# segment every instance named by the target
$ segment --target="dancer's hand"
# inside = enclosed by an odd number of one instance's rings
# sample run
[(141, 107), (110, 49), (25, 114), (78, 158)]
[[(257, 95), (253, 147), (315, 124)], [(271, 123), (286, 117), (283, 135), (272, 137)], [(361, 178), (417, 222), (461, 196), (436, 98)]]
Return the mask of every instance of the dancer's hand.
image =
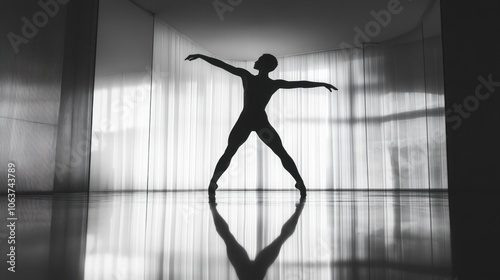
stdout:
[(337, 88), (330, 84), (326, 84), (324, 85), (326, 89), (327, 88), (331, 93), (333, 88), (333, 90), (339, 90)]
[(194, 60), (199, 58), (202, 56), (199, 54), (192, 54), (188, 56), (185, 60), (193, 61)]

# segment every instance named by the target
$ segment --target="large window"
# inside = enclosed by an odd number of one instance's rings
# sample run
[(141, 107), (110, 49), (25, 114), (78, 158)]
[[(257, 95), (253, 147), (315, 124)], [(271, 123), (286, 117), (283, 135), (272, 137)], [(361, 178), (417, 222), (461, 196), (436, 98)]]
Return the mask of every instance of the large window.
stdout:
[[(339, 87), (339, 92), (330, 93), (325, 88), (281, 90), (274, 95), (267, 108), (269, 119), (282, 138), (284, 146), (295, 161), (308, 187), (314, 189), (447, 189), (446, 172), (444, 99), (442, 85), (441, 35), (435, 32), (436, 19), (424, 17), (421, 24), (414, 30), (394, 40), (352, 48), (278, 58), (279, 66), (271, 75), (275, 79), (325, 81)], [(144, 49), (152, 50), (150, 62), (144, 62), (142, 71), (131, 69), (103, 74), (97, 78), (94, 101), (94, 131), (91, 180), (91, 190), (190, 190), (206, 188), (215, 166), (227, 145), (227, 138), (243, 106), (243, 91), (241, 79), (202, 61), (186, 62), (183, 58), (192, 53), (208, 53), (159, 19), (154, 19), (154, 25), (143, 26), (154, 32), (154, 39), (143, 45)], [(253, 133), (233, 159), (229, 168), (219, 182), (222, 189), (292, 189), (294, 182), (292, 177), (284, 170), (278, 158)], [(252, 71), (253, 61), (227, 61), (232, 64)], [(145, 18), (152, 22), (152, 17), (144, 14)], [(427, 32), (431, 24), (433, 32)]]

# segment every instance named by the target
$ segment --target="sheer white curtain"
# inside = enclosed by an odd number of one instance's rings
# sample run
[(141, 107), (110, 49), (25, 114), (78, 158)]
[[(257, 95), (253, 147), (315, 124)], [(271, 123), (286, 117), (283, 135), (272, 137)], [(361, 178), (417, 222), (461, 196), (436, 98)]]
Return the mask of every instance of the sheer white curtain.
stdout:
[[(267, 108), (269, 119), (281, 137), (285, 148), (295, 161), (309, 189), (447, 189), (446, 173), (444, 101), (441, 78), (440, 38), (429, 39), (420, 38), (403, 42), (279, 58), (279, 66), (271, 75), (272, 79), (303, 80), (328, 82), (338, 87), (338, 92), (331, 93), (324, 88), (279, 90), (272, 98)], [(243, 91), (241, 79), (201, 60), (189, 62), (184, 60), (187, 55), (194, 53), (208, 53), (160, 20), (155, 19), (152, 75), (146, 71), (103, 76), (97, 79), (94, 101), (94, 132), (91, 174), (92, 190), (183, 190), (206, 189), (216, 163), (226, 147), (228, 136), (243, 106)], [(219, 182), (221, 189), (293, 189), (293, 178), (284, 170), (278, 157), (252, 133), (233, 159), (230, 166)], [(252, 61), (226, 61), (255, 73)], [(113, 104), (129, 104), (122, 109), (113, 109)]]
[[(442, 58), (438, 56), (425, 54), (423, 50), (423, 42), (430, 49), (440, 48), (438, 38), (422, 40), (391, 45), (364, 48), (366, 98), (367, 155), (370, 187), (378, 187), (402, 189), (447, 189), (447, 178), (445, 132), (444, 97), (439, 69), (433, 69)], [(426, 65), (424, 59), (433, 62)]]
[[(159, 20), (156, 19), (153, 61), (153, 81), (151, 121), (151, 151), (149, 161), (150, 169), (149, 174), (150, 180), (149, 189), (159, 190), (172, 189), (200, 189), (204, 187), (211, 174), (216, 161), (221, 154), (227, 142), (227, 136), (232, 124), (237, 117), (243, 101), (238, 77), (232, 76), (218, 69), (200, 61), (190, 62), (184, 60), (189, 54), (206, 52)], [(251, 166), (251, 161), (244, 163), (244, 157), (235, 157), (235, 161), (246, 165), (246, 172), (249, 176), (248, 180), (233, 175), (232, 179), (249, 187), (255, 185), (256, 179), (256, 165)], [(244, 147), (239, 154), (245, 154), (246, 151)]]
[(147, 184), (149, 125), (150, 109), (150, 92), (151, 84), (150, 71), (132, 71), (123, 73), (103, 74), (96, 76), (94, 94), (91, 165), (90, 191), (133, 190), (146, 190)]

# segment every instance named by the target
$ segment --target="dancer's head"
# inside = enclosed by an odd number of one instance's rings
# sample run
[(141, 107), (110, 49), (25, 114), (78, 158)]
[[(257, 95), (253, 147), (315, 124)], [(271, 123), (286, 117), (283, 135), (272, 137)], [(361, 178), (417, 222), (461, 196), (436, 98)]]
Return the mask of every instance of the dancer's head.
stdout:
[(267, 72), (267, 73), (271, 72), (277, 68), (278, 62), (275, 56), (265, 53), (267, 54), (264, 54), (256, 61), (254, 65), (254, 69), (261, 71)]

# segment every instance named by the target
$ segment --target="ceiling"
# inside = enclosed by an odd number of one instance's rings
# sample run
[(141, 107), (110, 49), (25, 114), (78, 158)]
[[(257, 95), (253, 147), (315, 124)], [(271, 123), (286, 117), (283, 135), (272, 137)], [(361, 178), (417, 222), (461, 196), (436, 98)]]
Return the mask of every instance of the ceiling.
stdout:
[(367, 35), (370, 41), (381, 42), (402, 35), (418, 26), (424, 14), (433, 7), (436, 0), (289, 0), (133, 0), (136, 4), (149, 11), (178, 31), (186, 36), (199, 46), (220, 58), (238, 60), (253, 60), (265, 52), (271, 53), (279, 57), (341, 48), (343, 43), (354, 45), (357, 27), (361, 30), (376, 22), (373, 14), (380, 11), (390, 14), (388, 5), (397, 5), (393, 10), (400, 11), (392, 14), (385, 27), (379, 24), (379, 32), (372, 26), (372, 35)]

